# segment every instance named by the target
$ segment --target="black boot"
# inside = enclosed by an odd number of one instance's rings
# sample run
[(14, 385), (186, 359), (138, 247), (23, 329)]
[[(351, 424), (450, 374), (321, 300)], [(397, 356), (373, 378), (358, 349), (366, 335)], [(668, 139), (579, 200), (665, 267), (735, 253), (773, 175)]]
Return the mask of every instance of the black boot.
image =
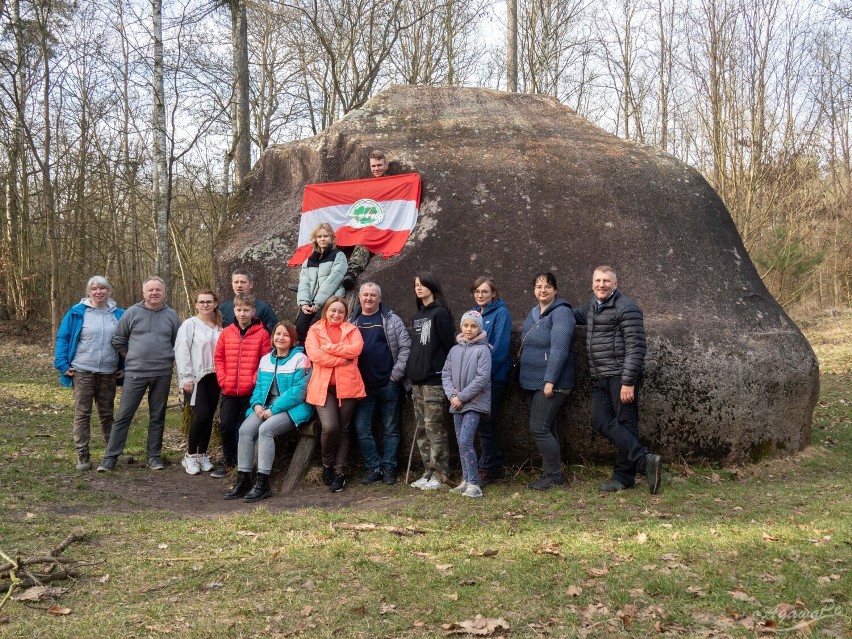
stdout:
[(251, 473), (238, 471), (238, 475), (236, 484), (233, 487), (230, 492), (225, 495), (224, 499), (229, 500), (237, 499), (241, 497), (251, 490)]
[(269, 484), (269, 475), (258, 473), (253, 487), (250, 492), (243, 497), (243, 500), (247, 502), (253, 502), (270, 497), (272, 494)]

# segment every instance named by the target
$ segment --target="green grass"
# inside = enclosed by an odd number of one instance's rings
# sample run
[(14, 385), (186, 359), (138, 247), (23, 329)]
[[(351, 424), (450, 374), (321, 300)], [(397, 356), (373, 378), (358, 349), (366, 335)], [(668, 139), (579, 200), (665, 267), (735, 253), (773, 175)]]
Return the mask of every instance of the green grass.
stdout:
[[(25, 557), (42, 554), (72, 532), (85, 534), (85, 541), (70, 547), (63, 555), (81, 561), (79, 579), (53, 584), (70, 589), (55, 602), (72, 612), (59, 616), (45, 611), (53, 602), (7, 602), (0, 612), (0, 637), (138, 636), (237, 637), (444, 637), (442, 625), (482, 617), (506, 619), (512, 630), (494, 633), (514, 637), (621, 637), (625, 636), (754, 637), (761, 628), (789, 633), (803, 619), (812, 636), (849, 637), (852, 547), (849, 455), (852, 451), (852, 373), (836, 358), (823, 365), (822, 391), (814, 422), (812, 446), (800, 454), (740, 468), (677, 465), (666, 468), (664, 493), (654, 497), (639, 489), (604, 498), (595, 489), (606, 468), (574, 468), (579, 481), (566, 491), (541, 494), (525, 490), (521, 481), (490, 487), (480, 502), (451, 495), (415, 493), (406, 487), (346, 490), (352, 495), (405, 497), (392, 508), (354, 497), (349, 508), (326, 510), (311, 505), (274, 513), (275, 499), (255, 509), (235, 508), (233, 513), (183, 517), (152, 504), (138, 513), (69, 472), (71, 396), (58, 390), (48, 358), (32, 347), (0, 348), (0, 551)], [(829, 325), (832, 358), (852, 334), (852, 322), (847, 315), (843, 326)], [(405, 537), (380, 529), (358, 532), (338, 525), (365, 523), (423, 530)], [(131, 428), (130, 450), (144, 451), (143, 428)], [(806, 330), (821, 359), (819, 324)], [(781, 617), (778, 606), (789, 606), (797, 619)], [(176, 414), (168, 424), (173, 433), (178, 427)]]

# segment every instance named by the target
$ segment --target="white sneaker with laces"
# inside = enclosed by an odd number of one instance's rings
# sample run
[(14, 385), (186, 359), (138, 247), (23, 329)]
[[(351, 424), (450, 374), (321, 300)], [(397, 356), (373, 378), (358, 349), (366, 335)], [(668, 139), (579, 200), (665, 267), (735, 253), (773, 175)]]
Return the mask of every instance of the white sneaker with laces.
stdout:
[(467, 481), (462, 481), (459, 485), (454, 488), (450, 489), (449, 492), (457, 494), (463, 494), (469, 485)]
[(202, 471), (198, 461), (195, 455), (186, 454), (182, 460), (182, 465), (185, 469), (187, 474), (194, 475), (198, 474)]
[(433, 478), (428, 480), (421, 488), (421, 490), (438, 490), (443, 488), (447, 488), (447, 485), (443, 483), (438, 480)]
[(201, 471), (206, 472), (211, 471), (214, 467), (213, 463), (209, 459), (207, 454), (204, 453), (197, 456), (198, 461)]
[(468, 484), (467, 489), (461, 494), (466, 497), (476, 498), (480, 498), (484, 495), (479, 485), (473, 484)]
[(430, 476), (426, 475), (417, 480), (411, 483), (410, 486), (414, 488), (420, 489), (430, 480)]

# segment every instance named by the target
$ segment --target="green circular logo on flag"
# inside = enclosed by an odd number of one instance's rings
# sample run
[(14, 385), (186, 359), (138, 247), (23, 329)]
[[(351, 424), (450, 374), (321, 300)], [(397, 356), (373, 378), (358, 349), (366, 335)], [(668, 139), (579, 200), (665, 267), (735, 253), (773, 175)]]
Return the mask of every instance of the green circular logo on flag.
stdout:
[(360, 228), (378, 224), (383, 220), (384, 214), (382, 206), (376, 201), (372, 199), (360, 199), (351, 206), (347, 214), (353, 227)]

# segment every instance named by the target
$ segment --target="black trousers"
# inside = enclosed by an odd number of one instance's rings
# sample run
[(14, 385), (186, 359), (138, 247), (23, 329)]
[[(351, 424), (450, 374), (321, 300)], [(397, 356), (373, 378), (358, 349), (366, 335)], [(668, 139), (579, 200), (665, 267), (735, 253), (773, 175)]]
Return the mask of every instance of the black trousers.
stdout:
[(220, 407), (220, 431), (225, 466), (237, 466), (238, 439), (240, 426), (244, 420), (249, 406), (251, 395), (239, 396), (222, 395)]
[(649, 452), (640, 442), (638, 419), (639, 385), (634, 386), (634, 401), (629, 404), (623, 404), (620, 399), (621, 377), (608, 377), (592, 381), (592, 423), (597, 432), (606, 438), (619, 450), (613, 469), (613, 478), (627, 487), (634, 486), (636, 472), (642, 474), (645, 470), (645, 455)]

